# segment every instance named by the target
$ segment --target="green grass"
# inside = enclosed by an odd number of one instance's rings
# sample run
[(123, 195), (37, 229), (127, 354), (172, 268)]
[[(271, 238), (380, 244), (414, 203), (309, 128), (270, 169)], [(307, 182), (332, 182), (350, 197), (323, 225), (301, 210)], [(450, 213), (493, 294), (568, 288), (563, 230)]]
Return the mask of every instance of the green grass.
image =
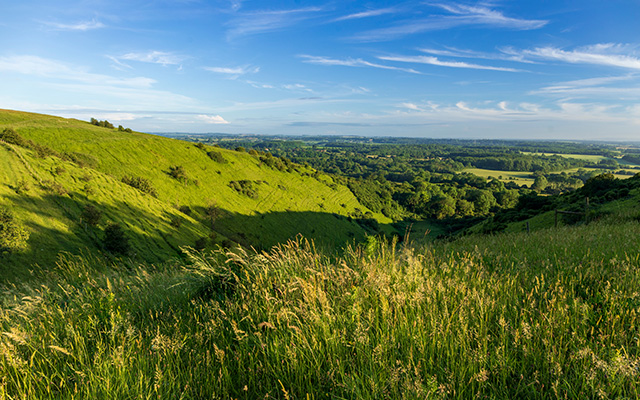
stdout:
[(421, 249), (369, 240), (368, 244), (335, 255), (317, 250), (303, 239), (257, 254), (243, 252), (203, 254), (189, 252), (189, 265), (106, 265), (99, 258), (63, 256), (47, 282), (5, 288), (0, 319), (0, 398), (247, 398), (305, 399), (310, 398), (481, 398), (502, 399), (525, 398), (637, 398), (639, 385), (640, 261), (637, 250), (640, 223), (629, 221), (616, 225), (598, 223), (580, 227), (484, 237), (472, 236), (450, 243), (435, 243)]
[[(83, 248), (92, 251), (101, 248), (102, 230), (109, 221), (123, 224), (134, 248), (133, 256), (140, 261), (156, 262), (178, 256), (180, 246), (193, 245), (198, 238), (207, 238), (209, 248), (230, 243), (266, 248), (300, 234), (316, 239), (319, 245), (336, 246), (363, 239), (367, 231), (347, 217), (358, 209), (367, 212), (347, 187), (334, 183), (331, 178), (301, 166), (294, 171), (279, 171), (261, 163), (259, 159), (246, 153), (217, 149), (226, 162), (222, 163), (210, 159), (205, 153), (215, 148), (199, 149), (192, 143), (135, 132), (129, 133), (95, 126), (83, 121), (0, 109), (0, 129), (11, 128), (24, 138), (62, 153), (78, 154), (93, 161), (93, 167), (82, 167), (56, 157), (38, 158), (33, 150), (5, 144), (0, 147), (0, 205), (15, 209), (18, 217), (32, 233), (26, 253), (0, 256), (6, 266), (0, 269), (0, 279), (20, 273), (28, 275), (40, 268), (24, 268), (36, 264), (51, 264), (60, 250), (78, 254)], [(89, 203), (103, 211), (104, 219), (98, 227), (88, 227), (80, 221), (80, 212)], [(142, 177), (149, 181), (157, 193), (157, 199), (120, 182), (124, 176)], [(256, 193), (256, 197), (250, 197), (230, 188), (230, 181), (251, 181)], [(170, 167), (183, 166), (188, 180), (179, 181), (169, 175)], [(375, 218), (387, 233), (392, 231), (390, 219), (375, 213)], [(17, 194), (15, 186), (25, 181), (31, 190)], [(212, 206), (217, 209), (214, 224), (204, 210)], [(186, 205), (194, 212), (187, 216), (177, 210)], [(65, 189), (63, 194), (48, 189), (52, 186)], [(172, 226), (171, 221), (181, 220), (180, 227)]]

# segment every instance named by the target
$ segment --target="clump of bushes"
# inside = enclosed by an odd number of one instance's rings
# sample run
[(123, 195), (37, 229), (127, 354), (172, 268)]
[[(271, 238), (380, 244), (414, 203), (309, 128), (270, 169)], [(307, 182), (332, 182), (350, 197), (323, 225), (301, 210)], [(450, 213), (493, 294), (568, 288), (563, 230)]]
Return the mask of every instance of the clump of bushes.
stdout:
[(249, 180), (242, 180), (238, 181), (233, 181), (229, 182), (228, 186), (240, 193), (254, 199), (258, 197), (258, 193), (253, 181)]
[(112, 124), (106, 120), (102, 121), (100, 121), (94, 118), (91, 118), (90, 123), (93, 125), (102, 127), (110, 129), (114, 129), (115, 128), (113, 124)]
[(4, 208), (0, 208), (0, 253), (5, 252), (12, 252), (26, 248), (29, 236), (29, 232), (17, 221), (13, 213), (9, 210)]
[(168, 174), (175, 179), (181, 181), (185, 182), (189, 179), (188, 178), (186, 171), (183, 166), (179, 165), (175, 165), (177, 166), (171, 166), (170, 165)]
[(104, 249), (108, 251), (113, 254), (121, 255), (125, 255), (129, 253), (131, 249), (130, 245), (129, 240), (120, 224), (116, 223), (109, 223), (106, 227), (104, 231), (104, 236), (103, 243)]
[(223, 156), (221, 152), (217, 151), (209, 151), (208, 153), (207, 151), (207, 156), (214, 161), (219, 163), (223, 164), (228, 162)]
[(5, 128), (0, 134), (0, 139), (8, 143), (16, 145), (23, 147), (27, 147), (28, 141), (16, 132), (16, 131), (11, 128)]
[(129, 176), (124, 176), (121, 181), (126, 184), (152, 196), (157, 198), (157, 191), (152, 185), (150, 181), (146, 179), (141, 177)]

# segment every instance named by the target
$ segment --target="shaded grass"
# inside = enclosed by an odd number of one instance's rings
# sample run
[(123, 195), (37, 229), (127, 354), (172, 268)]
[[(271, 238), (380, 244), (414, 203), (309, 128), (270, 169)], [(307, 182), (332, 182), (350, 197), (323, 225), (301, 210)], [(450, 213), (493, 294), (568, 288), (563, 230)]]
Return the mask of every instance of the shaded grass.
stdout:
[(187, 249), (188, 265), (109, 265), (90, 257), (63, 256), (47, 284), (6, 287), (0, 318), (0, 396), (12, 398), (427, 398), (575, 398), (638, 398), (639, 368), (640, 259), (637, 248), (640, 224), (630, 221), (616, 226), (600, 223), (525, 234), (467, 237), (451, 243), (437, 242), (420, 249), (369, 239), (365, 245), (352, 247), (339, 256), (320, 251), (302, 238), (262, 253), (232, 252), (198, 253)]

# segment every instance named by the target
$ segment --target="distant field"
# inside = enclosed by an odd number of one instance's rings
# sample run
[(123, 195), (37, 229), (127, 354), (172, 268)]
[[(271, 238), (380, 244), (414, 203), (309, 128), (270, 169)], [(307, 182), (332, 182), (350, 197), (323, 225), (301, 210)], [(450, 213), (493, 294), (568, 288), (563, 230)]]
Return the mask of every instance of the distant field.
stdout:
[(608, 159), (615, 159), (619, 164), (623, 166), (636, 167), (640, 167), (640, 165), (633, 163), (627, 161), (617, 157), (613, 158), (604, 156), (597, 155), (575, 154), (553, 153), (542, 153), (522, 152), (522, 154), (526, 154), (547, 156), (558, 155), (566, 158), (577, 159), (583, 160), (595, 163)]
[[(528, 186), (532, 184), (534, 180), (531, 173), (526, 171), (501, 171), (476, 168), (466, 168), (461, 172), (468, 172), (486, 179), (492, 178), (496, 178), (504, 182), (514, 182), (519, 185), (525, 184)], [(628, 179), (634, 175), (613, 174), (617, 179)], [(574, 168), (561, 171), (555, 173), (564, 172), (571, 173), (576, 171), (580, 168)], [(594, 168), (581, 168), (588, 171), (591, 170), (597, 170)], [(630, 170), (634, 173), (639, 171)]]
[(521, 152), (522, 154), (526, 154), (544, 156), (550, 156), (557, 155), (565, 158), (578, 159), (596, 163), (605, 159), (609, 159), (609, 157), (597, 155), (575, 154), (551, 153), (541, 153), (525, 152)]
[(504, 182), (514, 182), (519, 185), (523, 185), (524, 184), (529, 185), (533, 183), (534, 179), (531, 173), (526, 171), (499, 171), (486, 169), (474, 168), (465, 168), (462, 172), (468, 172), (486, 179), (491, 178), (495, 178), (499, 179)]

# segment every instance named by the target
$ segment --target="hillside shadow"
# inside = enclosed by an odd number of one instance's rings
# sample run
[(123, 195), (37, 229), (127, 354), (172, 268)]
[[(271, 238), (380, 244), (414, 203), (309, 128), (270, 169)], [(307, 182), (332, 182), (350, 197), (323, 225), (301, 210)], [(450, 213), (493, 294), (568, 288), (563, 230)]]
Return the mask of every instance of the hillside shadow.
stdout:
[[(181, 255), (180, 246), (193, 245), (196, 239), (207, 231), (204, 227), (197, 229), (198, 225), (187, 220), (178, 228), (171, 226), (171, 215), (165, 211), (158, 215), (122, 200), (117, 200), (110, 204), (89, 198), (83, 193), (71, 192), (66, 195), (59, 195), (51, 193), (40, 196), (14, 195), (6, 197), (13, 209), (20, 209), (20, 216), (25, 212), (34, 214), (35, 218), (18, 218), (20, 223), (30, 232), (27, 250), (10, 253), (0, 253), (0, 277), (4, 279), (25, 278), (42, 274), (54, 267), (60, 252), (78, 254), (90, 252), (103, 254), (106, 258), (123, 257), (139, 262), (158, 263)], [(121, 225), (132, 248), (130, 252), (124, 255), (107, 253), (103, 247), (104, 229), (110, 221)], [(85, 206), (90, 204), (94, 206), (103, 214), (98, 226), (91, 226), (82, 220), (82, 212)]]
[[(378, 225), (374, 220), (358, 220), (332, 213), (287, 211), (258, 214), (248, 216), (219, 209), (212, 225), (203, 208), (194, 207), (191, 216), (193, 220), (178, 212), (174, 214), (165, 209), (155, 213), (123, 200), (116, 200), (110, 203), (99, 201), (79, 192), (71, 192), (65, 195), (50, 193), (34, 196), (28, 194), (7, 196), (7, 200), (17, 209), (21, 209), (20, 216), (25, 212), (33, 214), (34, 218), (20, 220), (30, 233), (27, 250), (21, 252), (0, 254), (0, 281), (10, 281), (38, 276), (43, 277), (54, 267), (61, 252), (76, 254), (100, 254), (111, 259), (122, 256), (135, 262), (157, 263), (181, 256), (180, 246), (232, 247), (238, 244), (264, 251), (299, 235), (314, 241), (317, 246), (331, 250), (342, 248), (346, 245), (363, 241), (366, 235), (373, 235), (393, 231), (392, 226)], [(132, 250), (126, 255), (112, 255), (104, 249), (104, 229), (110, 221), (121, 224)], [(82, 220), (82, 210), (89, 204), (94, 206), (103, 214), (98, 226), (91, 226)], [(172, 218), (182, 219), (180, 226), (172, 225)]]
[(279, 243), (301, 236), (314, 241), (317, 246), (329, 249), (339, 249), (350, 243), (357, 243), (363, 241), (366, 235), (377, 235), (386, 232), (396, 232), (392, 226), (378, 224), (375, 220), (355, 219), (334, 213), (312, 212), (283, 211), (279, 212), (259, 213), (251, 216), (227, 212), (220, 216), (214, 223), (215, 231), (225, 236), (230, 240), (246, 247), (253, 247), (259, 250), (266, 250)]

